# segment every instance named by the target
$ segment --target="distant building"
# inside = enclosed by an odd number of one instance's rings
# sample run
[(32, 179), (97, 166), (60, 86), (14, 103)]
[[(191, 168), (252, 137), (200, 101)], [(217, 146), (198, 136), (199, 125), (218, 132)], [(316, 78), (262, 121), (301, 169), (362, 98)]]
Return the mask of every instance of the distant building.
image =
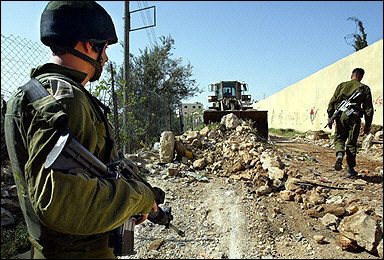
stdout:
[(194, 102), (196, 103), (182, 103), (181, 106), (181, 117), (180, 117), (182, 124), (182, 128), (184, 128), (184, 130), (191, 130), (195, 129), (198, 125), (202, 123), (202, 112), (204, 109), (203, 104), (199, 102)]
[(194, 102), (196, 103), (182, 103), (181, 106), (181, 111), (183, 116), (190, 115), (195, 112), (201, 112), (199, 111), (203, 110), (203, 104), (199, 102)]

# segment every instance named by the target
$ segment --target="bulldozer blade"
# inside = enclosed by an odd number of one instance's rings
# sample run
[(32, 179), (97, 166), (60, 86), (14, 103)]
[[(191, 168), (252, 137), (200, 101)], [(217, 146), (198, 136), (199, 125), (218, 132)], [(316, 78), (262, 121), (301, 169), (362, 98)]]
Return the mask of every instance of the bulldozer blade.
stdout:
[(217, 122), (221, 122), (221, 118), (226, 115), (232, 113), (240, 119), (245, 120), (253, 120), (253, 127), (257, 129), (258, 135), (268, 141), (268, 111), (248, 110), (232, 110), (222, 111), (210, 110), (206, 110), (203, 115), (203, 119), (205, 124), (213, 123)]

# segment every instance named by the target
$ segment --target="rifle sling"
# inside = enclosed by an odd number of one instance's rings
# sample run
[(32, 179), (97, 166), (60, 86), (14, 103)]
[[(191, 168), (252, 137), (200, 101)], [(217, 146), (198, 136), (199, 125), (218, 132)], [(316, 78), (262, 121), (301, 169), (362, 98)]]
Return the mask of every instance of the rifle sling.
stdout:
[(31, 103), (35, 102), (35, 101), (45, 97), (49, 95), (49, 93), (43, 86), (39, 81), (34, 78), (31, 78), (26, 84), (20, 87), (20, 88), (26, 95), (28, 99)]

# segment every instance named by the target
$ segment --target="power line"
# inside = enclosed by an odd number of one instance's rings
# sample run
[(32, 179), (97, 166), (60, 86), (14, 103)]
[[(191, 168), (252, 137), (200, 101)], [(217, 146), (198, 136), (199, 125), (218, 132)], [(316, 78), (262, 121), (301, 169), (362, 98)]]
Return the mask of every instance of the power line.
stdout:
[[(154, 28), (152, 27), (150, 27), (151, 32), (152, 34), (153, 40), (157, 46), (157, 38), (155, 34)], [(146, 10), (146, 11), (148, 22), (149, 20), (149, 24), (152, 24), (152, 21), (150, 16), (149, 9)], [(149, 8), (148, 7), (147, 1), (143, 1), (144, 3), (145, 8)]]
[[(149, 42), (152, 49), (153, 49), (153, 45), (150, 33), (151, 33), (148, 29), (147, 27), (146, 30), (146, 31)], [(146, 20), (144, 15), (143, 12), (140, 12), (143, 22), (144, 26), (150, 25), (146, 23)], [(142, 9), (142, 7), (140, 1), (137, 1), (139, 8)]]

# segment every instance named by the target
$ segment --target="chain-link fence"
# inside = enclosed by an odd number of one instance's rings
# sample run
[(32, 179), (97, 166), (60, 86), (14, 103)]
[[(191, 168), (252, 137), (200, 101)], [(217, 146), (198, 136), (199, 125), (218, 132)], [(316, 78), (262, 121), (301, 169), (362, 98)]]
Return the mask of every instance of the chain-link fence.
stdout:
[(51, 52), (48, 47), (39, 42), (33, 42), (24, 38), (12, 35), (8, 36), (1, 34), (1, 96), (7, 101), (11, 95), (15, 92), (18, 87), (26, 83), (29, 79), (31, 69), (37, 66), (45, 63), (49, 61), (51, 57)]

